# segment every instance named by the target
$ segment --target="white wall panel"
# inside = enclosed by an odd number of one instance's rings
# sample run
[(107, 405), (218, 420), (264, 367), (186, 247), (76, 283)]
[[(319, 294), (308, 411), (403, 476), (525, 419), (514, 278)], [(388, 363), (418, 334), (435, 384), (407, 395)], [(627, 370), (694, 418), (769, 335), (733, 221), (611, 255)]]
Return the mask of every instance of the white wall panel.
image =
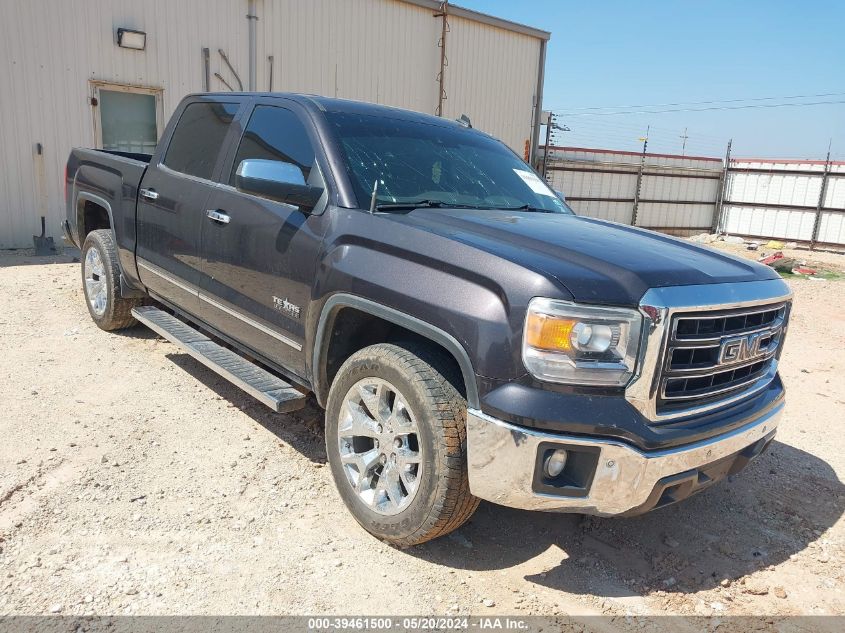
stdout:
[(724, 231), (729, 234), (735, 234), (809, 241), (812, 237), (812, 233), (815, 217), (815, 211), (790, 210), (752, 207), (744, 207), (740, 205), (726, 205)]
[(727, 191), (727, 196), (730, 201), (740, 203), (745, 202), (763, 204), (784, 204), (806, 206), (815, 206), (818, 202), (822, 178), (821, 174), (817, 175), (789, 175), (750, 173), (732, 173), (729, 179)]
[(678, 200), (712, 202), (716, 197), (719, 183), (718, 179), (689, 178), (665, 176), (643, 176), (641, 196), (643, 199), (662, 200)]
[(572, 201), (569, 204), (578, 215), (603, 219), (630, 225), (631, 215), (631, 203), (584, 201)]
[[(463, 114), (469, 116), (474, 127), (495, 135), (522, 156), (525, 142), (531, 135), (540, 49), (540, 39), (507, 31), (490, 25), (453, 16), (449, 18), (450, 31), (447, 35), (446, 99), (443, 112), (448, 118), (456, 118)], [(423, 83), (430, 77), (433, 84), (438, 71), (428, 75), (426, 70), (418, 74), (418, 80)], [(433, 113), (436, 100), (426, 112)], [(428, 18), (438, 26), (440, 21)]]
[(567, 197), (579, 197), (628, 198), (633, 199), (633, 194), (636, 184), (636, 175), (621, 173), (614, 174), (602, 173), (591, 173), (587, 171), (575, 171), (555, 170), (549, 172), (553, 188), (563, 192)]
[(823, 206), (827, 208), (832, 208), (845, 209), (845, 174), (837, 175), (831, 173), (828, 178), (825, 193), (825, 198)]
[(689, 204), (682, 205), (666, 203), (642, 202), (638, 209), (638, 226), (667, 228), (690, 229), (702, 230), (711, 226), (714, 207), (713, 203)]
[(269, 88), (269, 54), (274, 56), (273, 91), (300, 92), (367, 101), (432, 113), (437, 105), (437, 83), (435, 79), (439, 65), (438, 41), (440, 24), (430, 10), (396, 0), (309, 0), (265, 0), (259, 23), (259, 57), (257, 79), (259, 91)]
[(828, 212), (821, 215), (819, 228), (818, 241), (830, 244), (845, 244), (845, 213), (832, 213)]

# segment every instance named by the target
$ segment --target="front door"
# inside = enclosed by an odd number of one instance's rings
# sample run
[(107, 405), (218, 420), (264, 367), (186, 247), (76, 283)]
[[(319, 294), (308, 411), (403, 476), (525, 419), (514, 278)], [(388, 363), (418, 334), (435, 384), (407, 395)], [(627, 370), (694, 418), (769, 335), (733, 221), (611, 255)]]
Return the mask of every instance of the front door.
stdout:
[(151, 291), (185, 311), (197, 315), (201, 267), (199, 257), (200, 228), (205, 216), (206, 204), (212, 189), (225, 138), (239, 106), (235, 101), (229, 103), (210, 100), (200, 100), (186, 104), (180, 115), (168, 146), (156, 155), (145, 173), (139, 189), (137, 211), (137, 262), (141, 280)]
[(252, 111), (234, 156), (227, 161), (217, 187), (208, 202), (207, 215), (202, 224), (203, 279), (201, 293), (203, 320), (296, 374), (304, 376), (304, 325), (314, 279), (321, 239), (323, 218), (302, 212), (299, 208), (235, 190), (234, 174), (242, 160), (257, 158), (291, 163), (302, 171), (304, 179), (310, 184), (324, 186), (319, 168), (315, 167), (315, 144), (296, 112), (283, 107), (258, 103)]

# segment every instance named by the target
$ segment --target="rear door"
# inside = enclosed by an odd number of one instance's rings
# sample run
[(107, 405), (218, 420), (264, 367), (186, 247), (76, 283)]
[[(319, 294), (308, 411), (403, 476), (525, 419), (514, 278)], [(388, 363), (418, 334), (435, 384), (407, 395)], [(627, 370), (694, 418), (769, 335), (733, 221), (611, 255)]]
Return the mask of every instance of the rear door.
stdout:
[(240, 105), (236, 98), (220, 100), (198, 98), (183, 105), (181, 113), (174, 117), (176, 123), (166, 147), (159, 148), (144, 176), (139, 189), (137, 211), (137, 262), (141, 280), (151, 291), (189, 313), (197, 315), (201, 267), (199, 256), (200, 228), (205, 216), (206, 202), (214, 186), (214, 181), (223, 159), (226, 137)]
[(201, 292), (202, 316), (204, 321), (297, 375), (304, 376), (304, 324), (312, 290), (325, 219), (318, 209), (306, 214), (297, 207), (236, 190), (234, 175), (241, 160), (256, 158), (295, 164), (309, 184), (325, 187), (321, 169), (317, 165), (315, 154), (316, 140), (298, 105), (279, 99), (258, 100), (252, 111), (244, 117), (244, 132), (221, 172), (220, 183), (208, 201), (207, 214), (202, 223), (203, 278)]

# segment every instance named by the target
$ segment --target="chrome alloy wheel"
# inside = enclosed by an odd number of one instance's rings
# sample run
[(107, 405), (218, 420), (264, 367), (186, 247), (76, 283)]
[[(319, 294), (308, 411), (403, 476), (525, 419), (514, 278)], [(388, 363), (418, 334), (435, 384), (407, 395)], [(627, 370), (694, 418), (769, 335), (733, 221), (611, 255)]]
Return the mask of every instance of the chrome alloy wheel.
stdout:
[(379, 514), (394, 515), (404, 510), (412, 501), (418, 490), (423, 468), (418, 427), (413, 415), (403, 397), (393, 385), (379, 378), (366, 378), (355, 384), (346, 395), (343, 401), (338, 422), (337, 438), (342, 466), (348, 481), (364, 504)]
[(83, 266), (84, 270), (84, 275), (85, 291), (87, 299), (92, 309), (97, 316), (102, 316), (105, 312), (107, 304), (107, 295), (106, 274), (103, 263), (97, 248), (93, 247), (87, 251)]

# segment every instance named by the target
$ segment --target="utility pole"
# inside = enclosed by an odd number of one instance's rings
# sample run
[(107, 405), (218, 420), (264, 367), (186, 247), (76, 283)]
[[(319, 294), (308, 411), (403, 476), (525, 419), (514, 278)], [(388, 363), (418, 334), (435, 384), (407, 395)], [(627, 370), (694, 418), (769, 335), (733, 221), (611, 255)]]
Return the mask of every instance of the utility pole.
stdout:
[(548, 166), (549, 148), (552, 144), (557, 145), (557, 139), (552, 136), (556, 132), (567, 132), (571, 130), (568, 126), (558, 124), (556, 115), (552, 112), (548, 111), (543, 111), (541, 120), (546, 126), (545, 142), (542, 166), (540, 172), (543, 178), (548, 182)]
[(446, 56), (446, 38), (450, 28), (448, 22), (448, 0), (441, 1), (439, 12), (434, 14), (434, 18), (442, 18), (441, 35), (438, 45), (440, 49), (440, 67), (437, 79), (439, 88), (438, 97), (438, 103), (435, 112), (436, 116), (443, 116), (443, 103), (447, 98), (445, 88), (445, 69), (448, 64), (448, 60)]
[(547, 167), (548, 159), (552, 128), (552, 122), (553, 114), (549, 111), (542, 111), (541, 118), (541, 123), (545, 122), (546, 129), (544, 149), (541, 174), (545, 181), (547, 178)]
[(684, 133), (679, 138), (683, 139), (682, 140), (682, 156), (685, 156), (685, 148), (687, 140), (689, 137), (687, 135), (687, 129), (685, 126)]
[(258, 19), (255, 0), (248, 0), (248, 12), (247, 16), (248, 22), (248, 51), (249, 55), (248, 64), (248, 88), (251, 93), (257, 90), (256, 75), (257, 60), (256, 25)]
[(638, 139), (644, 142), (641, 156), (641, 160), (637, 176), (636, 186), (632, 212), (631, 225), (636, 227), (637, 223), (637, 219), (639, 203), (642, 185), (644, 167), (648, 141), (648, 137), (650, 130), (650, 126), (649, 124), (645, 137)]
[(811, 251), (815, 248), (818, 238), (820, 227), (822, 212), (826, 195), (826, 189), (831, 166), (830, 155), (831, 151), (832, 139), (830, 139), (822, 177), (819, 196), (817, 204), (813, 230), (810, 245)]
[(713, 233), (721, 233), (722, 229), (724, 209), (724, 201), (729, 173), (732, 139), (730, 139), (727, 145), (725, 160), (722, 174), (720, 180), (718, 193), (714, 208), (714, 215), (711, 229)]

